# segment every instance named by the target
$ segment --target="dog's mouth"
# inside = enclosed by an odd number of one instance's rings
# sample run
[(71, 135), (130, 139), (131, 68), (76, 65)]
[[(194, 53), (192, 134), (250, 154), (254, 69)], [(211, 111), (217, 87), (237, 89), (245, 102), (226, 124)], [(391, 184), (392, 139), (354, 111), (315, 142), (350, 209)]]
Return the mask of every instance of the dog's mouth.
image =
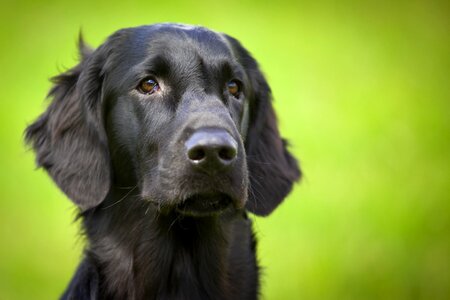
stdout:
[(200, 216), (208, 216), (218, 214), (222, 212), (226, 209), (232, 204), (233, 200), (229, 195), (222, 193), (213, 193), (211, 194), (195, 194), (191, 196), (186, 199), (181, 203), (177, 205), (176, 210), (180, 213), (185, 215), (202, 217)]

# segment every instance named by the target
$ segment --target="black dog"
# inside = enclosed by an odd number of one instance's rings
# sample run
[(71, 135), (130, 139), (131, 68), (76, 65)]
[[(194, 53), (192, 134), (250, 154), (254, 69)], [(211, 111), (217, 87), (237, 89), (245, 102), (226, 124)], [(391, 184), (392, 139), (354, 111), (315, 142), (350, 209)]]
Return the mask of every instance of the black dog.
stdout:
[(46, 169), (55, 182), (79, 208), (88, 243), (85, 256), (62, 299), (257, 299), (259, 286), (255, 244), (247, 211), (260, 215), (269, 215), (290, 191), (293, 183), (301, 176), (296, 161), (286, 149), (286, 142), (279, 136), (269, 87), (256, 62), (236, 39), (204, 28), (172, 24), (160, 24), (120, 30), (93, 52), (80, 41), (81, 62), (77, 66), (54, 79), (54, 86), (49, 95), (53, 99), (46, 112), (26, 129), (26, 139), (36, 151), (38, 165)]

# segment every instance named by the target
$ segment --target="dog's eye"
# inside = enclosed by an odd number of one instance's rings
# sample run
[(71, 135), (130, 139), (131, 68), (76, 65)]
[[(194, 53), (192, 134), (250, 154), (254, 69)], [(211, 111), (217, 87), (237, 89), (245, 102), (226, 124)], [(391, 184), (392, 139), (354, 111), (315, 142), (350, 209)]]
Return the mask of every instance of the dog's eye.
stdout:
[(241, 87), (240, 82), (239, 82), (236, 80), (232, 80), (228, 82), (227, 81), (227, 86), (228, 92), (236, 98), (239, 98), (241, 90)]
[(160, 90), (160, 87), (157, 81), (152, 78), (144, 78), (146, 79), (142, 80), (137, 88), (140, 93), (147, 94), (147, 95), (152, 94)]

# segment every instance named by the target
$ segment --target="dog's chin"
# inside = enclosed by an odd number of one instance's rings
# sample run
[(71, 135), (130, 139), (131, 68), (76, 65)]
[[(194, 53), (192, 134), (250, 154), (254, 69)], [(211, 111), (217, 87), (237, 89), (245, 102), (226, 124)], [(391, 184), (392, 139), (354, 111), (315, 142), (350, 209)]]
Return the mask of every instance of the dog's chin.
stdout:
[(233, 206), (234, 201), (231, 196), (224, 193), (218, 193), (202, 193), (194, 194), (188, 197), (183, 201), (177, 205), (176, 204), (175, 210), (179, 213), (186, 216), (200, 217), (204, 217), (218, 215), (222, 213), (229, 208)]

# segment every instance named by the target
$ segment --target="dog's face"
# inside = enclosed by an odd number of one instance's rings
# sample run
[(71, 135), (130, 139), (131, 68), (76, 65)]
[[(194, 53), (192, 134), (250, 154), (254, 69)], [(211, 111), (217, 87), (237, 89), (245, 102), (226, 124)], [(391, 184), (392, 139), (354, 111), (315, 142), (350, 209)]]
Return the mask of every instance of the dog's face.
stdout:
[(118, 47), (127, 59), (115, 61), (112, 70), (105, 76), (106, 126), (110, 148), (115, 150), (111, 155), (116, 182), (125, 186), (138, 184), (144, 199), (154, 202), (164, 209), (175, 207), (184, 213), (201, 214), (219, 211), (231, 204), (242, 209), (247, 198), (248, 177), (241, 129), (244, 119), (244, 109), (247, 99), (245, 87), (250, 85), (244, 70), (233, 54), (224, 37), (201, 28), (154, 26), (149, 28), (141, 28), (128, 34), (126, 48)]
[(44, 167), (68, 196), (84, 210), (100, 205), (112, 187), (136, 186), (139, 190), (141, 201), (151, 201), (163, 210), (176, 210), (181, 213), (197, 216), (215, 214), (230, 206), (239, 209), (246, 208), (258, 214), (268, 214), (277, 206), (290, 190), (293, 183), (300, 175), (295, 159), (287, 151), (285, 142), (280, 138), (270, 100), (270, 90), (255, 61), (237, 41), (227, 36), (203, 28), (169, 24), (164, 24), (120, 30), (95, 51), (91, 52), (82, 47), (83, 59), (77, 67), (57, 77), (55, 86), (50, 94), (54, 99), (45, 114), (27, 129), (27, 137), (38, 153), (38, 164)]

